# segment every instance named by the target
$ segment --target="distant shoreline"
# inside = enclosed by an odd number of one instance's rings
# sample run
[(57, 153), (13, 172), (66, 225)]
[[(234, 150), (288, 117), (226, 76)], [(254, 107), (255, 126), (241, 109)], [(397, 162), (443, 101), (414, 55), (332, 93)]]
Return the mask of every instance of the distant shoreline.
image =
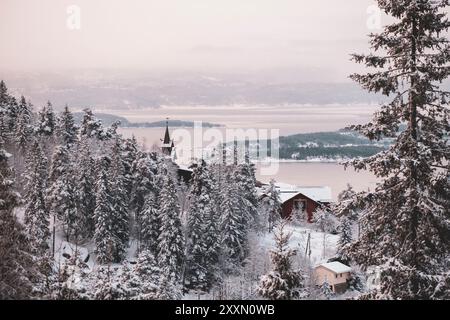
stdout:
[[(136, 128), (165, 128), (167, 123), (171, 128), (194, 128), (195, 123), (194, 121), (174, 120), (170, 119), (168, 120), (149, 122), (131, 122), (125, 117), (107, 113), (95, 113), (95, 117), (100, 120), (104, 126), (110, 126), (114, 123), (120, 123), (119, 127), (131, 129)], [(221, 124), (207, 122), (202, 122), (202, 126), (207, 128), (220, 127), (225, 127)], [(81, 123), (84, 113), (82, 112), (75, 112), (74, 115), (75, 120), (77, 123)]]

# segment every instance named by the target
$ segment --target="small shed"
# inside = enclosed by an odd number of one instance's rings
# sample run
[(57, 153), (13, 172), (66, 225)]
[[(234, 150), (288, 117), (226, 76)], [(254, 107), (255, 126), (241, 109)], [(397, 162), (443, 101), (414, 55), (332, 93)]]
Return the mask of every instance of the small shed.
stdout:
[(315, 268), (314, 273), (315, 281), (316, 285), (321, 286), (325, 283), (329, 284), (332, 291), (336, 293), (341, 293), (345, 292), (348, 286), (347, 282), (350, 278), (350, 274), (352, 270), (349, 266), (337, 261), (325, 263), (319, 265)]

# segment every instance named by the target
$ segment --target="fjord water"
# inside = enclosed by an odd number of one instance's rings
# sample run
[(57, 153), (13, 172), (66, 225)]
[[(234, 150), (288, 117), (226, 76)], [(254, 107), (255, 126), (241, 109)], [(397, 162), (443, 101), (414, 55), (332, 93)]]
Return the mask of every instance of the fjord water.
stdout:
[[(168, 117), (172, 119), (188, 121), (201, 121), (224, 125), (217, 129), (224, 134), (227, 129), (278, 129), (280, 135), (338, 130), (352, 124), (361, 124), (369, 121), (376, 107), (375, 105), (328, 105), (324, 106), (310, 105), (295, 106), (229, 106), (163, 107), (156, 109), (149, 109), (122, 111), (104, 111), (126, 117), (130, 122), (145, 122), (160, 121)], [(269, 176), (262, 175), (257, 164), (257, 179), (263, 182), (268, 182), (272, 178), (280, 182), (305, 186), (331, 186), (333, 198), (350, 183), (356, 191), (360, 191), (375, 188), (376, 178), (369, 172), (357, 172), (350, 168), (345, 170), (343, 166), (337, 163), (327, 163), (281, 162), (276, 174)], [(135, 135), (140, 144), (144, 144), (147, 149), (158, 147), (164, 132), (164, 128), (121, 128), (120, 131), (126, 138)], [(175, 141), (179, 157), (184, 149), (189, 149), (186, 140)], [(171, 128), (171, 133), (178, 129), (188, 135), (193, 135), (193, 128)]]

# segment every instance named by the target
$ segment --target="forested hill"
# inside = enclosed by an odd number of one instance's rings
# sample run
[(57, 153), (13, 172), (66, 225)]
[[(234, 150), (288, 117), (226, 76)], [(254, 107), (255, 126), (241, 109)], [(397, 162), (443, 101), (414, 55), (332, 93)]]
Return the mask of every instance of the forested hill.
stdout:
[(297, 134), (295, 135), (280, 137), (280, 159), (306, 160), (319, 159), (330, 160), (360, 157), (365, 157), (373, 155), (385, 149), (390, 143), (389, 138), (379, 142), (373, 142), (359, 134), (348, 130), (342, 130), (334, 132), (324, 132)]

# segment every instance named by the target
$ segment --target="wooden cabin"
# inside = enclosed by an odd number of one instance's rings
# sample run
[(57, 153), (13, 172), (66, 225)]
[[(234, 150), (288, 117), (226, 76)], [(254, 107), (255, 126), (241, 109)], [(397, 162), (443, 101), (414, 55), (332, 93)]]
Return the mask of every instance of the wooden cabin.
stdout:
[(348, 280), (350, 279), (352, 268), (335, 260), (334, 262), (330, 262), (321, 264), (317, 266), (314, 270), (314, 274), (315, 282), (317, 286), (322, 286), (325, 282), (329, 285), (331, 290), (335, 293), (342, 293), (346, 291), (348, 286)]
[[(332, 201), (331, 190), (329, 187), (303, 187), (279, 183), (277, 183), (276, 186), (279, 192), (279, 196), (282, 204), (282, 209), (281, 216), (284, 218), (288, 218), (296, 214), (298, 218), (312, 223), (314, 213), (317, 209), (323, 207), (328, 208)], [(262, 185), (261, 188), (267, 187), (267, 185)], [(261, 196), (262, 197), (266, 196), (263, 192)]]

